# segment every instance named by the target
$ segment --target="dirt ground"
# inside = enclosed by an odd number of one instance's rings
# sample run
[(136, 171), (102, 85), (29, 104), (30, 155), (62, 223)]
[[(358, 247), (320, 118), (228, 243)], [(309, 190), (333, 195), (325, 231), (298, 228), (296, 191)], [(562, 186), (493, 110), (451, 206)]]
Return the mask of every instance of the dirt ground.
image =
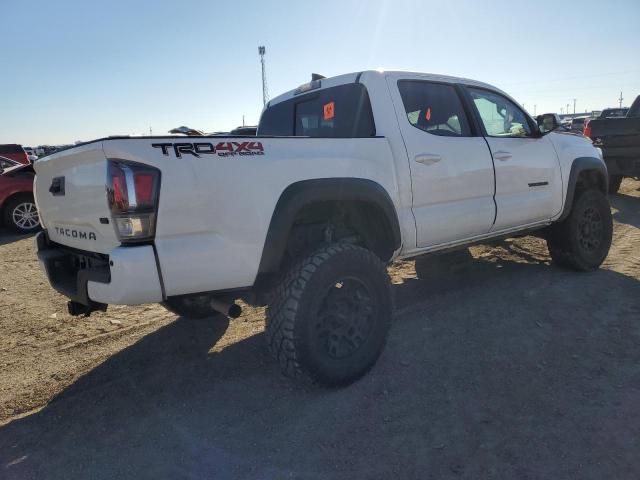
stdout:
[(620, 194), (611, 197), (615, 221), (614, 244), (602, 270), (582, 275), (550, 266), (544, 241), (531, 237), (505, 241), (493, 247), (473, 247), (473, 261), (431, 280), (416, 280), (412, 261), (391, 266), (396, 302), (395, 321), (386, 350), (371, 373), (349, 388), (330, 390), (301, 386), (284, 379), (263, 348), (263, 312), (252, 308), (231, 322), (219, 317), (198, 321), (176, 318), (159, 306), (115, 307), (86, 319), (67, 316), (65, 300), (49, 287), (35, 259), (32, 239), (0, 232), (0, 479), (52, 478), (219, 478), (276, 479), (286, 478), (475, 479), (640, 479), (640, 182), (625, 180)]

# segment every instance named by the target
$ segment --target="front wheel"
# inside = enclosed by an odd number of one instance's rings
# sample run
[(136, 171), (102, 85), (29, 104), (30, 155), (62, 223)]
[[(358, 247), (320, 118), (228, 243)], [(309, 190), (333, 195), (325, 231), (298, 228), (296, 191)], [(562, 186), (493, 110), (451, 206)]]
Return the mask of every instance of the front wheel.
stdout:
[(613, 228), (612, 216), (609, 203), (605, 195), (597, 190), (587, 190), (580, 193), (574, 202), (570, 215), (562, 222), (552, 226), (547, 237), (547, 243), (550, 255), (554, 263), (563, 267), (567, 267), (580, 271), (588, 271), (596, 269), (602, 264), (608, 254), (611, 245)]
[(275, 289), (272, 302), (267, 309), (267, 339), (269, 350), (278, 361), (284, 374), (291, 377), (301, 377), (325, 385), (342, 385), (350, 383), (361, 377), (375, 364), (386, 342), (392, 318), (392, 301), (390, 283), (384, 263), (370, 251), (352, 244), (338, 243), (323, 247), (299, 261), (288, 270)]

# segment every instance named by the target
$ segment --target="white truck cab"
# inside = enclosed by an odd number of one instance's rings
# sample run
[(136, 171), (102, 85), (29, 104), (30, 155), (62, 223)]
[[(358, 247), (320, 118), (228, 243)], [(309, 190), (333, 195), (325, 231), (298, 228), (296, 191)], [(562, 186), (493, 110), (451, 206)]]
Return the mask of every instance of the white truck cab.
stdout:
[(391, 319), (391, 294), (384, 265), (396, 258), (408, 258), (465, 247), (473, 243), (541, 229), (556, 263), (584, 271), (599, 267), (606, 256), (611, 242), (612, 223), (607, 198), (607, 170), (598, 152), (586, 138), (542, 130), (515, 100), (490, 85), (467, 79), (408, 72), (367, 71), (313, 81), (271, 100), (264, 109), (256, 136), (122, 137), (99, 139), (52, 155), (36, 162), (36, 198), (44, 228), (37, 241), (40, 258), (53, 286), (71, 299), (71, 312), (87, 314), (108, 304), (161, 303), (183, 316), (206, 316), (218, 311), (237, 315), (236, 298), (267, 305), (267, 339), (284, 372), (329, 384), (351, 382), (374, 364), (384, 344)]

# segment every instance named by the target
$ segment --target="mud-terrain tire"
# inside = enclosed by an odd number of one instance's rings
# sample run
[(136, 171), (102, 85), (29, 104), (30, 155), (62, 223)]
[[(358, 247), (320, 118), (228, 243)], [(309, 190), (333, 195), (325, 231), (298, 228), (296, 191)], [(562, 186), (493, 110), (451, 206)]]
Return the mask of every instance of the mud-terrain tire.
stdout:
[(321, 248), (291, 266), (275, 287), (266, 317), (266, 336), (269, 350), (278, 362), (285, 376), (303, 379), (326, 386), (346, 385), (358, 379), (370, 370), (380, 355), (386, 342), (392, 318), (392, 298), (390, 282), (385, 265), (375, 254), (361, 247), (345, 243), (335, 243)]
[(623, 177), (622, 175), (610, 175), (609, 177), (608, 186), (608, 190), (609, 194), (614, 194), (618, 192), (620, 188)]
[(415, 259), (415, 269), (418, 279), (425, 280), (436, 277), (442, 274), (449, 274), (461, 269), (464, 265), (473, 260), (473, 257), (468, 248), (464, 248), (450, 252), (439, 254), (424, 255)]
[(579, 271), (589, 271), (597, 269), (603, 262), (607, 256), (611, 245), (613, 228), (612, 216), (609, 203), (605, 195), (597, 190), (591, 189), (581, 192), (575, 200), (570, 214), (565, 220), (552, 226), (547, 237), (547, 243), (552, 262), (559, 266), (573, 269)]
[(5, 226), (17, 233), (22, 234), (26, 234), (35, 232), (39, 230), (40, 226), (38, 214), (33, 196), (26, 194), (20, 194), (10, 199), (4, 207), (3, 212)]
[(181, 317), (197, 319), (211, 317), (219, 313), (211, 307), (210, 303), (211, 297), (206, 294), (197, 294), (195, 295), (187, 295), (171, 297), (167, 298), (162, 304), (167, 310)]

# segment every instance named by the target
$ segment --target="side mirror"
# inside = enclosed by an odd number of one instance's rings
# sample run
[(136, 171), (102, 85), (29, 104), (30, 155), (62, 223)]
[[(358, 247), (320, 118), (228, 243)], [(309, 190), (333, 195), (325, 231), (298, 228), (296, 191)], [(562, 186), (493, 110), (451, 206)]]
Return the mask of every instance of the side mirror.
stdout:
[(539, 129), (542, 134), (546, 134), (560, 127), (560, 124), (556, 115), (552, 113), (546, 113), (548, 114), (543, 114), (536, 117), (536, 121), (538, 125)]

